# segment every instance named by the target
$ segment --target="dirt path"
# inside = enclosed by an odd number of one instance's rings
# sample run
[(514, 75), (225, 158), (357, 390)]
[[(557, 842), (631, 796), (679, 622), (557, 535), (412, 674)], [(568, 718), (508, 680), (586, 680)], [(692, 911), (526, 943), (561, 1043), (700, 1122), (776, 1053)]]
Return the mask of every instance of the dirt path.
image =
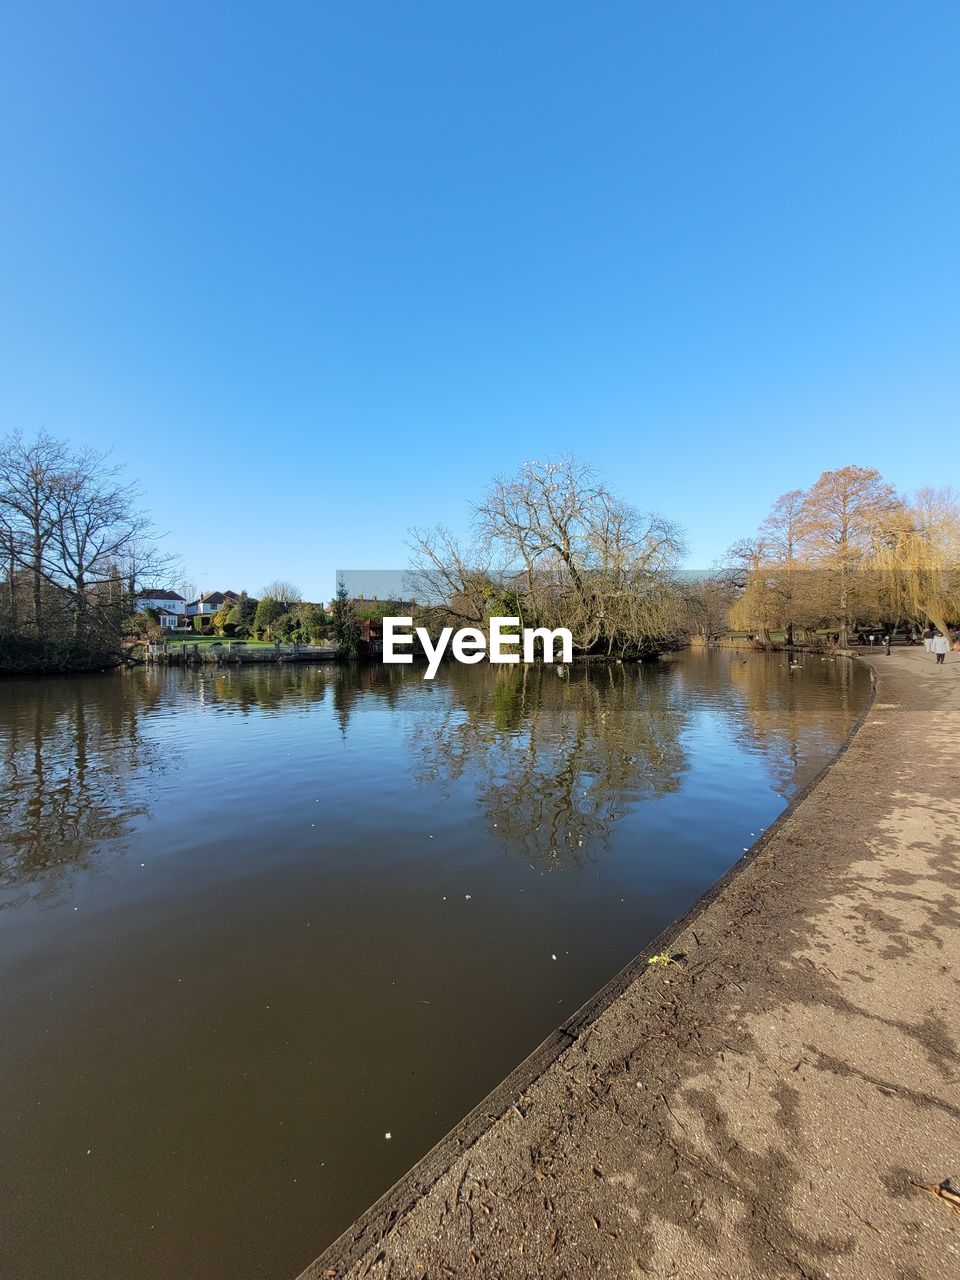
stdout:
[(937, 1280), (960, 1275), (960, 1211), (927, 1189), (960, 1172), (960, 657), (940, 668), (920, 649), (869, 658), (878, 675), (877, 698), (851, 745), (816, 787), (772, 830), (758, 854), (670, 941), (669, 952), (684, 958), (662, 970), (637, 963), (621, 984), (623, 990), (529, 1062), (304, 1273), (303, 1279), (524, 1277), (851, 1277)]

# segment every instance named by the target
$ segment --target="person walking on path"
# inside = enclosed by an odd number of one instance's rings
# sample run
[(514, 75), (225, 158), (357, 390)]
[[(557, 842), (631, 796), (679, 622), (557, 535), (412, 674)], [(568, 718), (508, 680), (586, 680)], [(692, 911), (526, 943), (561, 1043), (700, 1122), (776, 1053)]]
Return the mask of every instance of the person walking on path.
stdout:
[(889, 656), (891, 652), (891, 637), (889, 633), (885, 633), (883, 639), (885, 656)]
[(949, 650), (949, 642), (947, 637), (938, 631), (932, 642), (932, 651), (936, 656), (936, 663), (940, 665), (944, 664), (946, 655)]
[(935, 631), (932, 626), (928, 626), (923, 632), (923, 636), (924, 646), (927, 652), (933, 652), (932, 647)]

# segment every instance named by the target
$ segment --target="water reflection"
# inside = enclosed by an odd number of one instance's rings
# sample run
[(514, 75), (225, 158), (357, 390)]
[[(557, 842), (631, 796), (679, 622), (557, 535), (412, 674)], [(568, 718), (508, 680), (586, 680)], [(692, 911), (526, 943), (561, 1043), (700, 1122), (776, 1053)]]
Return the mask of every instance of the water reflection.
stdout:
[(187, 670), (152, 668), (138, 674), (144, 682), (171, 698), (187, 692), (205, 709), (228, 708), (246, 716), (256, 712), (266, 714), (285, 714), (329, 704), (343, 733), (348, 733), (352, 714), (365, 697), (372, 696), (394, 707), (411, 677), (402, 668), (367, 665), (348, 665), (253, 664), (243, 667), (212, 667)]
[(448, 786), (455, 780), (469, 778), (481, 814), (499, 842), (532, 862), (551, 867), (575, 866), (606, 851), (616, 824), (640, 800), (675, 790), (688, 763), (680, 740), (687, 713), (683, 700), (675, 697), (672, 682), (651, 667), (600, 666), (561, 673), (550, 667), (502, 668), (494, 673), (452, 669), (449, 674), (449, 700), (411, 735), (422, 784)]
[(689, 765), (688, 731), (705, 710), (722, 721), (729, 748), (764, 759), (779, 793), (787, 797), (807, 780), (842, 739), (863, 697), (863, 675), (848, 665), (807, 656), (795, 667), (784, 655), (743, 655), (716, 650), (650, 666), (542, 667), (445, 667), (430, 685), (417, 667), (260, 666), (190, 670), (149, 669), (126, 675), (11, 682), (0, 700), (0, 826), (0, 884), (33, 882), (59, 866), (85, 864), (95, 850), (123, 839), (134, 819), (150, 814), (151, 780), (180, 767), (176, 736), (159, 747), (147, 728), (155, 714), (185, 721), (195, 714), (236, 713), (244, 717), (328, 712), (347, 740), (355, 713), (374, 704), (404, 713), (404, 732), (415, 779), (424, 789), (446, 795), (454, 784), (471, 786), (479, 815), (498, 844), (540, 866), (558, 869), (595, 858), (608, 849), (615, 827), (638, 802), (676, 792)]
[(815, 657), (793, 665), (779, 654), (742, 656), (728, 651), (711, 651), (653, 665), (578, 666), (562, 673), (555, 668), (446, 669), (447, 700), (417, 724), (410, 738), (422, 785), (447, 788), (457, 780), (469, 781), (489, 831), (503, 846), (539, 865), (559, 869), (576, 866), (608, 850), (616, 826), (640, 802), (677, 792), (690, 765), (691, 735), (707, 715), (723, 725), (722, 753), (740, 752), (761, 758), (776, 792), (788, 799), (820, 768), (845, 735), (863, 692), (863, 674), (846, 664), (827, 664)]
[(120, 677), (75, 679), (53, 679), (7, 683), (0, 704), (0, 757), (3, 763), (0, 797), (0, 885), (36, 882), (60, 867), (83, 865), (104, 842), (121, 840), (135, 817), (149, 813), (151, 795), (150, 780), (173, 764), (143, 732), (144, 719), (163, 695), (146, 684), (135, 687)]
[(762, 756), (778, 792), (787, 799), (810, 780), (838, 746), (857, 717), (869, 681), (866, 672), (845, 661), (810, 655), (765, 654), (748, 656), (735, 653), (708, 651), (697, 664), (682, 664), (681, 677), (691, 696), (701, 703), (707, 698), (722, 716), (732, 744), (743, 753)]

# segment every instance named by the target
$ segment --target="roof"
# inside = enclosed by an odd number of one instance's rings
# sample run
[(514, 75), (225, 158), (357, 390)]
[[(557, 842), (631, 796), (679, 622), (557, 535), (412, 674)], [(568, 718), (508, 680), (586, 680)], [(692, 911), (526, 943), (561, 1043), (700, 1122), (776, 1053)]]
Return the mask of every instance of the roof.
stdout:
[(143, 589), (137, 593), (137, 598), (142, 599), (166, 600), (175, 601), (184, 601), (184, 597), (179, 592), (162, 589)]
[(190, 605), (205, 604), (223, 605), (227, 600), (236, 601), (240, 599), (239, 594), (230, 590), (224, 592), (216, 591), (201, 594), (197, 599), (189, 602)]

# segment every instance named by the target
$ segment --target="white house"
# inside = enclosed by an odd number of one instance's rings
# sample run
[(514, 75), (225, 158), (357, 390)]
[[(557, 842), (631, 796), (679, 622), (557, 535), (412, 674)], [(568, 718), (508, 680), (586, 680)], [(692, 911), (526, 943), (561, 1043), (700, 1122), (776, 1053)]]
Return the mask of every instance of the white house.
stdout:
[(150, 608), (157, 612), (160, 626), (165, 629), (177, 628), (186, 609), (186, 603), (183, 596), (174, 591), (158, 589), (145, 589), (138, 594), (135, 607), (139, 612)]

